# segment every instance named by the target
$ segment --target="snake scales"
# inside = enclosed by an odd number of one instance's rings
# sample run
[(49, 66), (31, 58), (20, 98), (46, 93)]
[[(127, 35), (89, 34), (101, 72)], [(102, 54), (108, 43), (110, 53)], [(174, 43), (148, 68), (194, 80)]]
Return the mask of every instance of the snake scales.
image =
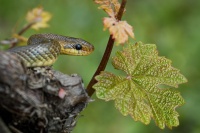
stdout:
[(91, 53), (94, 49), (93, 45), (82, 39), (78, 38), (69, 37), (55, 34), (47, 33), (49, 34), (37, 34), (33, 35), (28, 39), (27, 46), (24, 46), (12, 48), (8, 50), (8, 51), (13, 53), (17, 55), (24, 63), (26, 67), (49, 66), (52, 65), (56, 60), (58, 56), (58, 55), (62, 54), (73, 55), (87, 55)]

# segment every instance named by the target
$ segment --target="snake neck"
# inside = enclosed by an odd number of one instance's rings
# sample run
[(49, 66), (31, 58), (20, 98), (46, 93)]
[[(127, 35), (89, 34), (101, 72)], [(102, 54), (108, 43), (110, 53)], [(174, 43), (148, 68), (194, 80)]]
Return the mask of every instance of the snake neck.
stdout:
[(61, 45), (60, 47), (59, 43), (45, 42), (47, 43), (41, 44), (34, 44), (21, 47), (17, 47), (9, 50), (9, 52), (11, 52), (15, 54), (17, 56), (22, 60), (26, 67), (34, 67), (45, 66), (49, 66), (53, 64), (57, 59), (57, 58), (60, 53)]

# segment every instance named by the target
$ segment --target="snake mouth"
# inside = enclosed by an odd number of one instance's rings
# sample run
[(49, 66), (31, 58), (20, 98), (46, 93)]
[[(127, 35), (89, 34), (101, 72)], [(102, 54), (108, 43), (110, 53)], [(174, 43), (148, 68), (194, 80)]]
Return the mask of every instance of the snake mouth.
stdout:
[(78, 49), (78, 50), (74, 48), (61, 48), (61, 54), (74, 55), (81, 56), (85, 56), (90, 54), (94, 51), (94, 47), (93, 46), (89, 47), (84, 47), (83, 45), (82, 49)]

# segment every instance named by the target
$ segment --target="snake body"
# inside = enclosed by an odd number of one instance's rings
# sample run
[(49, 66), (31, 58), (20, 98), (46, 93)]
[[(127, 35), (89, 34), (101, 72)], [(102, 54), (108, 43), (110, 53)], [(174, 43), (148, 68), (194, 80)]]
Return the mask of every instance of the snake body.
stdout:
[(87, 55), (91, 53), (94, 49), (93, 45), (82, 39), (78, 38), (69, 37), (55, 34), (51, 34), (49, 33), (47, 34), (37, 34), (33, 35), (28, 39), (27, 46), (24, 46), (12, 48), (8, 50), (8, 51), (13, 53), (21, 59), (24, 63), (26, 67), (49, 66), (52, 65), (57, 59), (58, 55), (62, 54), (73, 55)]

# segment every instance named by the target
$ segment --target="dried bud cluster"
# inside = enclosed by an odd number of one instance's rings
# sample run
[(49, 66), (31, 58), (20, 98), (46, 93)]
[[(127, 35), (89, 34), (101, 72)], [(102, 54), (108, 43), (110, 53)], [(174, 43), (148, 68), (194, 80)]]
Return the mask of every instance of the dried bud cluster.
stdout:
[(106, 17), (103, 19), (104, 29), (104, 30), (108, 29), (114, 40), (115, 39), (118, 45), (119, 44), (123, 44), (128, 41), (129, 35), (132, 38), (134, 38), (134, 35), (132, 26), (130, 25), (125, 21), (118, 20), (117, 17), (116, 17), (119, 11), (120, 7), (120, 2), (119, 4), (118, 0), (95, 0), (95, 3), (100, 4), (100, 6), (99, 8), (104, 10), (109, 16), (110, 17)]

